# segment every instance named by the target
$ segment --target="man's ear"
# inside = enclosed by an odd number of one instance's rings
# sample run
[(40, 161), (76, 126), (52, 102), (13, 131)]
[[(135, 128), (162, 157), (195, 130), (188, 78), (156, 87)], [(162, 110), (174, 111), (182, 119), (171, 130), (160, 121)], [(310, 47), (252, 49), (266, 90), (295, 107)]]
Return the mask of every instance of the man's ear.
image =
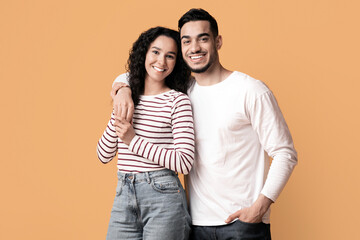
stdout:
[(222, 36), (220, 35), (218, 35), (215, 40), (216, 48), (218, 50), (220, 50), (222, 46), (222, 42), (223, 44), (222, 40)]

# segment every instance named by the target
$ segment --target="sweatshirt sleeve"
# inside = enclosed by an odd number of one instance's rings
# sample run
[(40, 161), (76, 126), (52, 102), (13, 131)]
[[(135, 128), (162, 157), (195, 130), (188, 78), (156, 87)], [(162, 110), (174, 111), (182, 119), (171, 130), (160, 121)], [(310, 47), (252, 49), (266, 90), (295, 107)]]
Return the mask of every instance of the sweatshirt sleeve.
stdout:
[(173, 144), (174, 145), (173, 149), (166, 149), (153, 144), (141, 137), (135, 136), (132, 140), (129, 146), (129, 150), (136, 154), (141, 156), (161, 166), (183, 174), (188, 174), (192, 167), (194, 159), (194, 138), (193, 119), (191, 105), (189, 98), (184, 93), (175, 98), (173, 103), (171, 120), (172, 124)]
[(118, 138), (116, 134), (115, 128), (113, 124), (115, 121), (114, 113), (112, 113), (111, 118), (108, 123), (106, 128), (102, 136), (99, 140), (97, 146), (97, 153), (98, 157), (101, 162), (106, 163), (110, 162), (116, 155), (117, 148), (118, 142)]
[(122, 74), (121, 74), (114, 80), (113, 85), (118, 82), (121, 82), (126, 84), (129, 85), (128, 79), (129, 75), (129, 73), (124, 73)]
[(273, 158), (264, 186), (261, 192), (264, 195), (274, 201), (276, 200), (287, 182), (297, 162), (297, 153), (294, 147), (293, 141), (287, 125), (275, 98), (271, 91), (269, 90), (259, 96), (258, 96), (254, 104), (250, 109), (251, 115), (251, 122), (255, 131), (257, 132), (260, 141), (263, 147), (269, 156)]

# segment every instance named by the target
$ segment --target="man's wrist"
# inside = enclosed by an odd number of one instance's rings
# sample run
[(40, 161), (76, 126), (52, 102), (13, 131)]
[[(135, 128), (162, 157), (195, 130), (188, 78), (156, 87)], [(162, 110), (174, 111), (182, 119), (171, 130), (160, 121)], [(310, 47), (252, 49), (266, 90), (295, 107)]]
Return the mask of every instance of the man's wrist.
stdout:
[(255, 201), (255, 206), (257, 206), (257, 208), (260, 214), (263, 215), (264, 215), (267, 210), (268, 210), (270, 206), (273, 202), (273, 201), (265, 196), (266, 195), (260, 194), (256, 202)]
[(120, 86), (118, 86), (120, 87), (116, 90), (115, 95), (122, 89), (128, 88), (129, 90), (130, 88), (130, 86), (126, 84)]

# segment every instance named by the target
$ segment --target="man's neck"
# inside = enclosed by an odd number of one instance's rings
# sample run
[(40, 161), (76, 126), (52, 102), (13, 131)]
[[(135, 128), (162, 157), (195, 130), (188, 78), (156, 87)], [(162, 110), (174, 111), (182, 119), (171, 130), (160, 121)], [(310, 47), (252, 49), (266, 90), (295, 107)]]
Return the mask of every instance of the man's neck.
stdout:
[(214, 85), (226, 79), (232, 72), (232, 71), (225, 69), (220, 63), (209, 68), (208, 70), (203, 73), (193, 73), (193, 75), (197, 83), (202, 86), (209, 86)]

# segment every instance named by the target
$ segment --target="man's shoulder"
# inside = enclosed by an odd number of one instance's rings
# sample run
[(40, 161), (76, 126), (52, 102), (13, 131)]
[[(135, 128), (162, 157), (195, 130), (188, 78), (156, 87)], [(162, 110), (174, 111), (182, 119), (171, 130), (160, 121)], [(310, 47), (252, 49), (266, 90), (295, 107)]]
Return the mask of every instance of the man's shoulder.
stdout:
[(231, 80), (233, 84), (237, 85), (236, 89), (242, 90), (247, 92), (262, 93), (268, 91), (269, 91), (269, 89), (264, 82), (253, 77), (249, 75), (238, 71), (234, 71), (230, 76)]

